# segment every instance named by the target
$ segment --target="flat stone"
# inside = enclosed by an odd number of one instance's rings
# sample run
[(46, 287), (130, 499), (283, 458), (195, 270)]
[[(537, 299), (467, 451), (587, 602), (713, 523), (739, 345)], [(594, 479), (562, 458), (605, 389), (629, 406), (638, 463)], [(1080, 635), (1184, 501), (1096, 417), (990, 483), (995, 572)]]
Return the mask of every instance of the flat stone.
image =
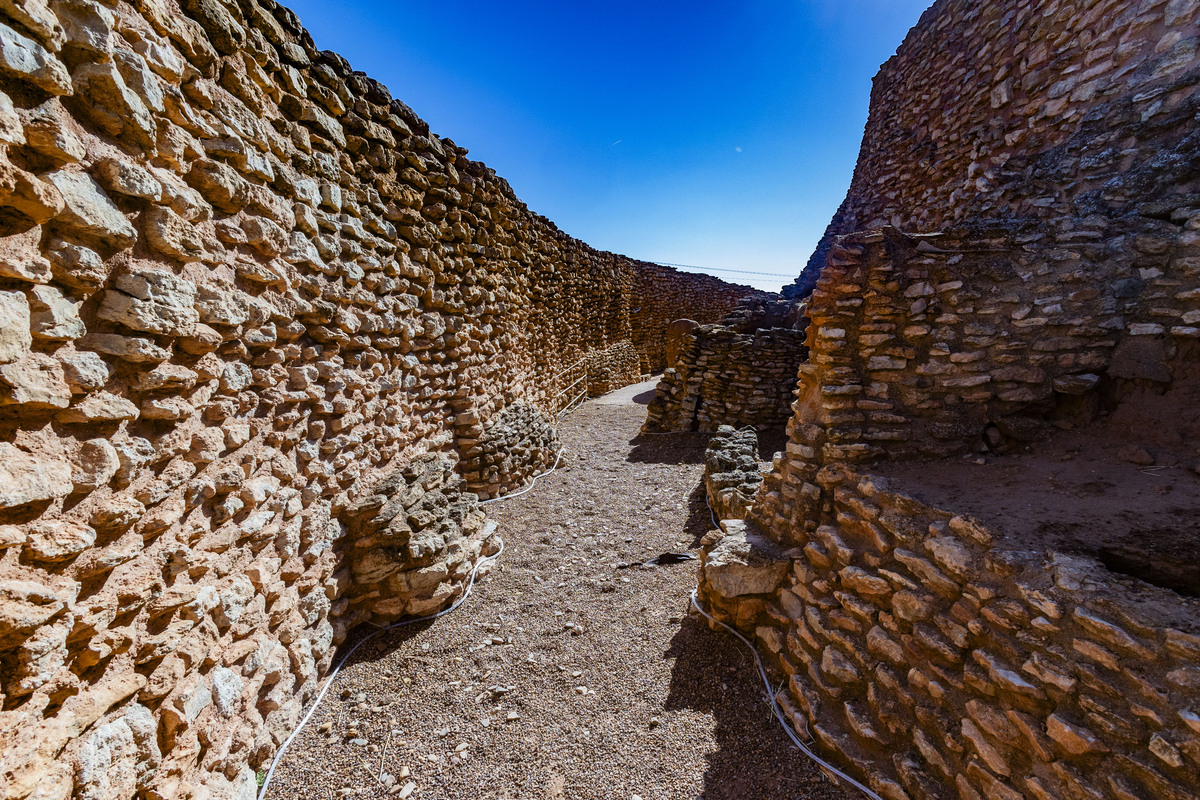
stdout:
[(126, 159), (105, 158), (96, 165), (95, 177), (107, 190), (116, 193), (157, 202), (161, 199), (163, 192), (162, 183), (148, 170)]
[(26, 296), (23, 292), (0, 291), (0, 363), (10, 363), (22, 359), (29, 354), (32, 343), (31, 326), (31, 310)]
[(10, 580), (0, 582), (0, 648), (9, 648), (22, 641), (27, 633), (46, 623), (66, 607), (66, 602), (49, 587), (32, 581)]
[(29, 539), (26, 545), (26, 552), (34, 559), (53, 562), (68, 559), (91, 547), (96, 542), (96, 532), (88, 526), (71, 520), (59, 519), (55, 520), (39, 520), (30, 526)]
[(36, 224), (43, 224), (54, 218), (64, 210), (64, 200), (60, 191), (54, 186), (7, 162), (0, 162), (0, 207), (13, 208)]
[(98, 438), (83, 442), (75, 459), (73, 475), (72, 479), (76, 489), (90, 491), (106, 484), (114, 477), (120, 466), (120, 460), (114, 447), (106, 439)]
[(89, 174), (59, 170), (48, 174), (45, 179), (59, 190), (65, 206), (56, 218), (59, 222), (82, 234), (96, 238), (108, 245), (123, 249), (133, 245), (137, 237), (136, 231), (130, 222), (112, 202), (97, 182)]
[(72, 80), (64, 64), (41, 45), (6, 25), (0, 24), (0, 72), (28, 82), (51, 94), (58, 95), (68, 95), (72, 93)]
[(80, 340), (81, 346), (134, 363), (155, 363), (169, 360), (171, 352), (157, 345), (151, 340), (139, 337), (92, 333)]
[(35, 286), (30, 290), (31, 312), (31, 330), (33, 337), (44, 340), (63, 341), (78, 339), (86, 333), (86, 328), (79, 315), (80, 304), (69, 299), (57, 288), (50, 286)]
[(86, 293), (92, 293), (108, 280), (109, 271), (102, 258), (93, 250), (78, 244), (58, 239), (52, 241), (47, 252), (54, 279), (68, 287)]
[(109, 135), (127, 140), (147, 150), (154, 149), (157, 126), (153, 116), (140, 97), (126, 83), (115, 63), (94, 62), (82, 65), (76, 69), (72, 77), (75, 92), (81, 96), (86, 96), (89, 102), (82, 107), (84, 111), (96, 125)]
[(1056, 713), (1050, 716), (1047, 721), (1047, 732), (1051, 739), (1058, 743), (1067, 754), (1077, 756), (1108, 752), (1109, 748), (1097, 737), (1090, 731), (1083, 727), (1070, 723)]
[(32, 409), (66, 408), (70, 402), (71, 390), (66, 382), (62, 365), (56, 358), (40, 353), (29, 353), (23, 360), (0, 365), (0, 405), (19, 405)]
[(722, 597), (735, 597), (747, 595), (772, 593), (780, 584), (791, 567), (791, 562), (783, 557), (778, 547), (745, 522), (738, 520), (723, 520), (726, 533), (706, 557), (703, 572), (705, 582)]
[(96, 352), (68, 350), (64, 348), (56, 354), (63, 366), (65, 379), (73, 394), (83, 394), (104, 387), (112, 370)]
[(115, 422), (136, 419), (140, 413), (136, 405), (126, 399), (107, 392), (97, 392), (56, 415), (56, 419), (65, 423), (92, 423)]
[(54, 98), (22, 114), (24, 118), (23, 132), (29, 146), (59, 164), (79, 162), (86, 154), (86, 148), (79, 137), (66, 122), (68, 115), (59, 98)]

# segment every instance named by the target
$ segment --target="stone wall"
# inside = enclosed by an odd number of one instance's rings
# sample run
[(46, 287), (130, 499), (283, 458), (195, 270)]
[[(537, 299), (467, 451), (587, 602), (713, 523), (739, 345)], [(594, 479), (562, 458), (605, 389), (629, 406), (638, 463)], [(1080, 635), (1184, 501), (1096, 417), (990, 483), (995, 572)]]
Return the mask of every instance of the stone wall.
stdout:
[[(294, 725), (352, 623), (436, 608), (451, 599), (490, 535), (473, 497), (500, 492), (545, 464), (554, 448), (555, 374), (583, 358), (608, 386), (638, 377), (632, 353), (663, 336), (669, 320), (687, 313), (717, 320), (745, 290), (590, 249), (527, 209), (500, 178), (335, 54), (318, 52), (293, 13), (269, 0), (0, 1), (0, 641), (0, 798), (213, 798), (253, 795), (254, 777)], [(471, 486), (453, 472), (457, 453)]]
[(634, 301), (631, 316), (635, 324), (632, 340), (641, 360), (641, 372), (654, 374), (668, 367), (665, 356), (668, 326), (679, 318), (689, 318), (702, 323), (710, 323), (720, 320), (745, 298), (761, 301), (769, 297), (768, 293), (741, 286), (731, 285), (710, 276), (693, 273), (681, 273), (669, 267), (645, 262), (635, 262)]
[(1160, 396), (1193, 371), (1200, 318), (1200, 156), (1195, 120), (1200, 106), (1200, 4), (1192, 0), (1000, 3), (941, 0), (931, 8), (875, 81), (870, 118), (852, 187), (813, 260), (789, 293), (807, 298), (809, 358), (801, 365), (787, 447), (760, 485), (750, 510), (706, 538), (700, 592), (722, 617), (752, 634), (790, 680), (780, 699), (798, 730), (814, 738), (820, 751), (887, 798), (1073, 798), (1194, 797), (1200, 795), (1200, 723), (1196, 718), (1200, 640), (1195, 600), (1109, 571), (1089, 556), (1047, 552), (1034, 535), (1041, 520), (1017, 519), (1026, 540), (1001, 540), (990, 527), (955, 510), (926, 503), (872, 475), (873, 468), (920, 477), (923, 461), (1009, 452), (1065, 429), (1097, 437), (1096, 415), (1131, 385)]
[(859, 471), (830, 465), (816, 479), (825, 504), (812, 530), (795, 530), (782, 546), (751, 523), (730, 520), (707, 538), (699, 589), (720, 618), (753, 633), (759, 646), (790, 679), (780, 700), (795, 728), (885, 798), (1067, 798), (1195, 797), (1200, 790), (1200, 652), (1199, 603), (1159, 588), (1117, 577), (1090, 559), (1008, 550), (993, 543), (993, 533), (975, 520), (926, 505)]
[[(1200, 9), (1193, 0), (1062, 0), (1030, 3), (1012, 0), (981, 4), (955, 0), (937, 0), (874, 79), (870, 114), (850, 190), (804, 272), (789, 292), (803, 297), (811, 290), (836, 236), (888, 225), (910, 232), (930, 233), (989, 220), (1054, 221), (1059, 241), (1081, 245), (1093, 240), (1107, 218), (1134, 211), (1141, 203), (1150, 218), (1166, 220), (1177, 210), (1152, 206), (1165, 195), (1193, 191), (1200, 174), (1200, 143), (1193, 120), (1200, 106), (1194, 89), (1200, 78)], [(1079, 219), (1078, 229), (1061, 223), (1068, 218)]]
[(803, 307), (749, 300), (719, 324), (706, 325), (679, 334), (677, 363), (665, 370), (647, 412), (645, 431), (715, 431), (721, 426), (781, 427), (790, 418), (796, 371), (806, 357)]

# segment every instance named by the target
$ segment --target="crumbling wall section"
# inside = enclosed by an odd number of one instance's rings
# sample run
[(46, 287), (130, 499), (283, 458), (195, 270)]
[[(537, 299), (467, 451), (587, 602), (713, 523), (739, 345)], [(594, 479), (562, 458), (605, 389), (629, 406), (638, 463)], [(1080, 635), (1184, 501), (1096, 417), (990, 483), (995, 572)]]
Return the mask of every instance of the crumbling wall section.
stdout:
[(721, 619), (747, 630), (790, 680), (780, 699), (795, 728), (884, 798), (1194, 797), (1200, 790), (1200, 722), (1195, 711), (1199, 698), (1200, 631), (1195, 600), (1113, 575), (1091, 559), (1003, 550), (978, 521), (925, 505), (861, 471), (832, 466), (823, 469), (816, 482), (826, 502), (815, 529), (793, 532), (785, 549), (751, 522), (729, 521), (707, 539), (699, 590)]
[(715, 431), (723, 425), (765, 428), (782, 426), (790, 417), (797, 370), (808, 354), (804, 330), (807, 324), (802, 306), (774, 299), (746, 298), (718, 324), (694, 327), (681, 320), (670, 341), (675, 361), (663, 374), (647, 413), (645, 431)]
[[(554, 413), (554, 373), (587, 356), (615, 382), (629, 377), (630, 343), (656, 337), (654, 314), (636, 312), (643, 292), (668, 320), (698, 309), (718, 319), (742, 290), (589, 249), (525, 207), (500, 178), (335, 54), (317, 50), (293, 13), (269, 0), (30, 0), (0, 3), (0, 669), (0, 798), (245, 796), (254, 794), (254, 777), (295, 724), (349, 627), (374, 613), (387, 618), (448, 603), (489, 536), (452, 459), (483, 431), (503, 429), (509, 408)], [(504, 439), (506, 480), (517, 480), (544, 462), (550, 438), (541, 424)], [(403, 514), (377, 520), (370, 497)]]

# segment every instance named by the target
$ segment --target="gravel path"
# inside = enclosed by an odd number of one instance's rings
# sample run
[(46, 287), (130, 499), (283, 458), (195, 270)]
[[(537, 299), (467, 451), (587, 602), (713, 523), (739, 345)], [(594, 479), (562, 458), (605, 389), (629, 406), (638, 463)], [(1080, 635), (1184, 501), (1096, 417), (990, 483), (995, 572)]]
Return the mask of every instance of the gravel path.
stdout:
[(459, 610), (436, 621), (385, 633), (356, 653), (277, 770), (269, 797), (290, 800), (353, 796), (453, 800), (462, 798), (671, 800), (695, 798), (833, 800), (852, 796), (829, 783), (790, 743), (769, 712), (751, 657), (731, 636), (710, 631), (687, 612), (697, 562), (648, 567), (641, 563), (669, 552), (696, 553), (699, 539), (711, 526), (701, 486), (704, 434), (636, 438), (653, 384), (643, 384), (586, 404), (565, 420), (560, 433), (566, 450), (559, 469), (520, 498), (487, 506), (507, 545), (497, 565)]

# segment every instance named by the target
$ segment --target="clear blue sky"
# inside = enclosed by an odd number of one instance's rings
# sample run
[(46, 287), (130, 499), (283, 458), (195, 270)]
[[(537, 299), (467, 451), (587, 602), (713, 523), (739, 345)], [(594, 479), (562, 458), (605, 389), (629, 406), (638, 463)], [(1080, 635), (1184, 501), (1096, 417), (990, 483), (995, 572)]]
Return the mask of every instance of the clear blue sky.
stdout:
[(556, 2), (451, 0), (288, 0), (321, 48), (334, 50), (384, 84), (441, 135), (450, 138), (505, 177), (528, 206), (592, 246), (648, 260), (783, 274), (780, 278), (742, 276), (742, 281), (775, 291), (798, 274), (847, 190), (867, 114), (871, 79), (919, 17), (929, 0), (634, 0), (560, 0)]

